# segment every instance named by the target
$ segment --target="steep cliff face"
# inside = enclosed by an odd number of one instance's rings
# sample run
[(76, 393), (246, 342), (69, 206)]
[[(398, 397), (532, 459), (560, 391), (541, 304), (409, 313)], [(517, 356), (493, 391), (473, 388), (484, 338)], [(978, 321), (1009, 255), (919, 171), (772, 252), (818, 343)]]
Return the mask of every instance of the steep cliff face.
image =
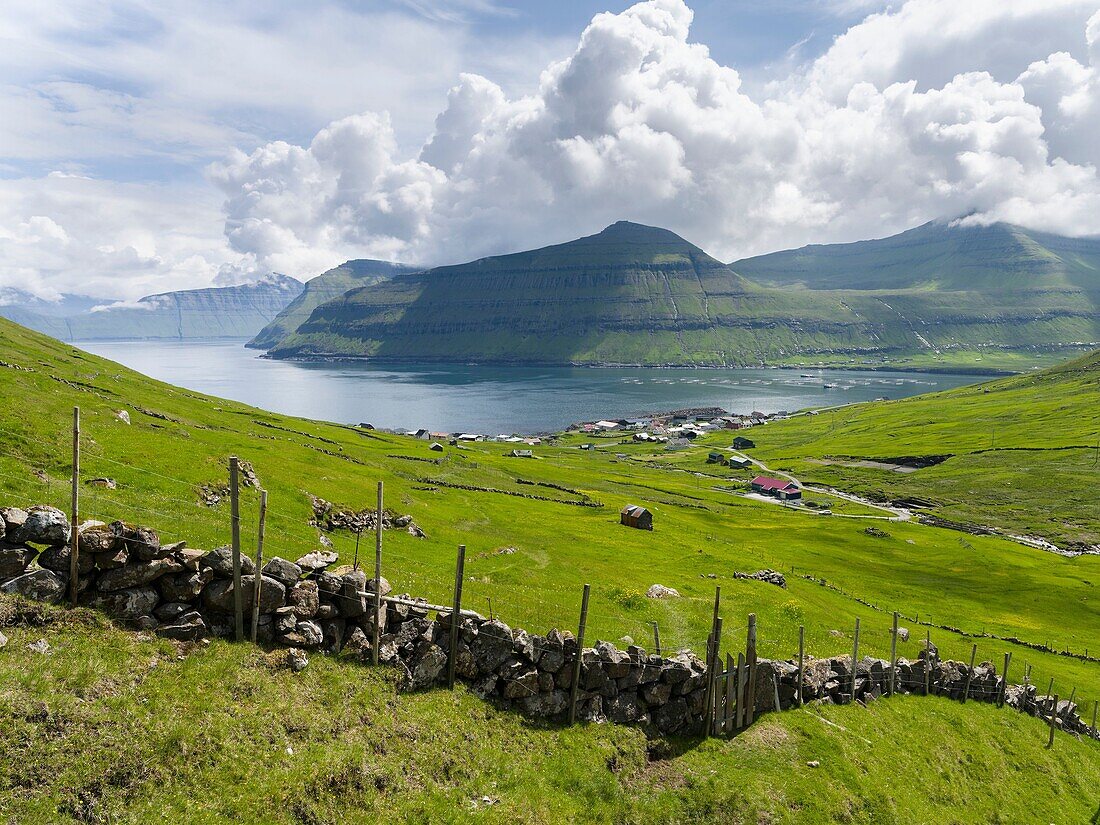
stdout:
[(316, 307), (328, 301), (339, 297), (349, 290), (377, 283), (404, 272), (412, 271), (412, 267), (397, 263), (366, 259), (348, 261), (308, 281), (298, 295), (245, 346), (260, 349), (272, 349), (305, 322)]
[[(986, 346), (1020, 348), (1100, 340), (1096, 294), (1066, 277), (1054, 276), (1036, 287), (1025, 277), (1015, 285), (990, 277), (996, 287), (934, 288), (917, 272), (906, 287), (888, 288), (854, 276), (846, 289), (808, 289), (793, 285), (804, 278), (771, 276), (772, 284), (758, 284), (668, 230), (620, 222), (593, 236), (548, 248), (400, 275), (385, 283), (354, 290), (318, 307), (302, 325), (272, 350), (275, 357), (351, 356), (384, 359), (476, 360), (486, 362), (741, 365), (775, 362), (792, 356), (909, 354), (944, 349)], [(982, 261), (982, 246), (970, 243), (969, 262)], [(882, 252), (868, 271), (873, 273), (885, 266), (890, 253)], [(1045, 261), (1051, 253), (1027, 246), (1027, 254)], [(974, 278), (956, 274), (954, 286)], [(900, 246), (916, 256), (911, 240)], [(1005, 252), (1006, 270), (1015, 257)], [(845, 283), (838, 273), (829, 283)]]
[(148, 296), (132, 304), (109, 306), (87, 310), (68, 316), (56, 317), (22, 312), (16, 304), (0, 308), (1, 315), (62, 340), (149, 339), (242, 338), (253, 335), (273, 318), (302, 291), (302, 283), (287, 276), (273, 275), (258, 282), (236, 286), (172, 292)]

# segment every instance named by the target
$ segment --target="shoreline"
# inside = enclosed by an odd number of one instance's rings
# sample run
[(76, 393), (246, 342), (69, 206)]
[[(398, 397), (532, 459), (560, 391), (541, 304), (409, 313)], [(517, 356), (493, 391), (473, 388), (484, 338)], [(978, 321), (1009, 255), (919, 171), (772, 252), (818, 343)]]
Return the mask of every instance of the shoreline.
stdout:
[(284, 357), (272, 355), (270, 351), (259, 355), (260, 359), (296, 363), (359, 363), (389, 366), (435, 364), (453, 366), (543, 368), (675, 370), (796, 370), (917, 373), (939, 375), (1002, 377), (1025, 374), (1026, 370), (1017, 370), (983, 367), (970, 367), (890, 365), (859, 364), (855, 365), (824, 365), (755, 364), (727, 365), (680, 364), (671, 363), (653, 364), (618, 362), (569, 362), (491, 359), (486, 360), (361, 356), (330, 354), (298, 355)]

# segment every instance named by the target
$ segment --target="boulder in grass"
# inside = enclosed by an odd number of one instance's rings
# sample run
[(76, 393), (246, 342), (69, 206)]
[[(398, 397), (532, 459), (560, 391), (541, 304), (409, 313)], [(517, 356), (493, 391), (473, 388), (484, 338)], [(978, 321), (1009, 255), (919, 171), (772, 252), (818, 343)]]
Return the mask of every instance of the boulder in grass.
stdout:
[(22, 575), (26, 572), (26, 569), (37, 552), (22, 545), (12, 545), (0, 542), (0, 581), (6, 581)]
[[(38, 557), (37, 561), (40, 566), (58, 573), (68, 574), (71, 569), (71, 548), (67, 545), (62, 546), (52, 546), (43, 551)], [(85, 576), (93, 571), (95, 560), (93, 554), (81, 552), (78, 555), (78, 575)]]
[(57, 508), (46, 505), (37, 505), (26, 511), (26, 518), (21, 527), (17, 529), (12, 537), (22, 543), (49, 545), (62, 545), (68, 543), (70, 538), (71, 528), (66, 514)]
[(56, 602), (64, 594), (68, 578), (43, 568), (37, 568), (10, 580), (0, 586), (0, 593), (15, 595), (34, 600), (48, 602)]
[[(202, 596), (204, 605), (212, 610), (224, 613), (234, 613), (234, 596), (233, 581), (225, 579), (216, 579), (204, 588)], [(260, 613), (269, 613), (284, 605), (285, 595), (285, 588), (279, 581), (262, 575), (260, 591)], [(242, 603), (247, 610), (251, 608), (255, 586), (254, 577), (250, 575), (242, 579)]]
[(646, 590), (646, 597), (654, 599), (680, 598), (680, 593), (673, 588), (658, 584), (653, 584)]
[(159, 599), (159, 594), (155, 588), (148, 586), (142, 586), (100, 594), (90, 601), (89, 606), (103, 611), (113, 618), (123, 620), (134, 621), (144, 616), (150, 615), (157, 606)]
[(275, 579), (288, 588), (292, 588), (302, 575), (302, 568), (298, 565), (276, 556), (269, 560), (262, 569), (262, 573)]

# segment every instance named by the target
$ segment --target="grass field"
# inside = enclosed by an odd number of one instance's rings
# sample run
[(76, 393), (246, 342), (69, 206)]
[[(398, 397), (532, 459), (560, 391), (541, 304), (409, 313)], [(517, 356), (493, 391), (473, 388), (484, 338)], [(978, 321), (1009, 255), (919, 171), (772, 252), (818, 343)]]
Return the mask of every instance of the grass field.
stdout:
[[(1100, 502), (1094, 492), (1100, 468), (1100, 354), (1093, 353), (1047, 371), (896, 401), (860, 404), (783, 421), (753, 431), (753, 456), (771, 467), (785, 469), (807, 483), (820, 483), (880, 500), (914, 498), (929, 502), (928, 510), (948, 519), (976, 525), (989, 525), (1017, 534), (1038, 536), (1073, 549), (1100, 544)], [(864, 458), (883, 459), (932, 455), (951, 456), (941, 463), (909, 473), (847, 465)], [(728, 442), (728, 436), (708, 438), (711, 445)]]
[[(452, 587), (455, 546), (468, 545), (464, 603), (532, 630), (575, 626), (582, 583), (593, 584), (588, 638), (647, 640), (657, 620), (665, 647), (703, 648), (715, 586), (721, 585), (726, 649), (743, 647), (746, 614), (759, 615), (761, 656), (791, 656), (805, 624), (808, 651), (820, 655), (850, 652), (853, 619), (862, 618), (861, 651), (888, 654), (890, 611), (900, 610), (914, 633), (898, 652), (914, 659), (922, 633), (912, 618), (1079, 651), (1100, 644), (1100, 557), (1063, 558), (992, 537), (974, 537), (911, 523), (887, 523), (885, 538), (865, 533), (869, 521), (811, 515), (734, 496), (715, 479), (645, 461), (637, 447), (539, 447), (536, 461), (505, 457), (505, 444), (478, 444), (433, 454), (426, 442), (282, 416), (165, 385), (55, 341), (0, 322), (0, 398), (17, 401), (0, 407), (0, 502), (67, 505), (71, 409), (82, 407), (83, 478), (111, 477), (119, 489), (84, 488), (82, 515), (139, 521), (200, 548), (225, 544), (229, 535), (228, 504), (201, 505), (200, 485), (223, 483), (230, 453), (250, 461), (271, 497), (266, 554), (293, 558), (317, 547), (309, 495), (358, 509), (373, 505), (376, 481), (385, 481), (387, 506), (413, 516), (428, 538), (386, 533), (383, 571), (397, 589), (445, 602)], [(51, 755), (87, 746), (74, 732), (103, 725), (117, 740), (140, 743), (134, 752), (106, 749), (94, 758), (116, 762), (139, 790), (104, 792), (130, 812), (197, 804), (189, 820), (338, 821), (341, 811), (390, 805), (406, 819), (462, 820), (469, 797), (497, 794), (502, 807), (479, 813), (488, 820), (706, 821), (1023, 822), (1037, 809), (1076, 822), (1098, 806), (1060, 782), (1096, 787), (1100, 747), (1069, 742), (1047, 755), (1040, 722), (945, 700), (901, 700), (863, 709), (821, 709), (786, 715), (731, 743), (673, 743), (682, 755), (648, 764), (640, 734), (603, 727), (563, 732), (497, 713), (461, 693), (395, 698), (388, 676), (317, 656), (300, 681), (238, 666), (256, 651), (219, 643), (176, 664), (161, 642), (139, 642), (121, 632), (99, 654), (92, 636), (65, 624), (49, 627), (59, 654), (27, 661), (21, 628), (0, 661), (5, 710), (0, 725), (15, 724), (21, 735), (5, 738), (2, 771), (26, 821), (41, 821), (76, 784), (105, 773), (95, 760), (50, 773)], [(1017, 678), (1030, 663), (1034, 682), (1076, 692), (1082, 703), (1100, 698), (1100, 665), (979, 637), (979, 658), (997, 661), (1012, 648)], [(656, 513), (653, 533), (620, 527), (617, 510), (626, 503), (646, 504)], [(280, 790), (262, 798), (244, 781), (260, 742), (276, 774), (252, 784)], [(945, 656), (969, 658), (971, 638), (935, 629), (931, 636)], [(788, 590), (731, 577), (764, 566), (788, 572)], [(1053, 401), (1035, 421), (1068, 442), (1076, 438)], [(38, 702), (78, 718), (55, 729), (30, 719)], [(114, 685), (101, 700), (83, 704), (69, 679)], [(254, 533), (257, 492), (244, 489), (246, 549)], [(642, 595), (653, 582), (677, 588), (684, 598), (657, 602)], [(339, 531), (332, 536), (343, 559), (352, 561), (356, 537)], [(792, 424), (760, 428), (760, 436), (799, 439)], [(1097, 399), (1096, 383), (1068, 372), (1081, 394)], [(802, 767), (818, 752), (838, 753), (810, 775)], [(294, 728), (296, 759), (284, 760), (287, 724)], [(377, 740), (387, 741), (394, 761), (369, 756)], [(132, 697), (132, 716), (111, 704), (111, 695)], [(155, 707), (171, 708), (171, 723), (148, 718)], [(1010, 396), (976, 390), (973, 401)], [(1053, 762), (1072, 757), (1072, 777)]]

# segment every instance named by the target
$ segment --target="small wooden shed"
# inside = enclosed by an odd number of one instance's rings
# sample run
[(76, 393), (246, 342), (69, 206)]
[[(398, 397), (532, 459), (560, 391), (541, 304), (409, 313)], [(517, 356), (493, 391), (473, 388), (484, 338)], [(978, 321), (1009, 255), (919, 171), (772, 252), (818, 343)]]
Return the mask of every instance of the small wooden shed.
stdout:
[(653, 522), (652, 513), (647, 509), (643, 507), (634, 505), (628, 505), (621, 510), (620, 517), (621, 524), (639, 529), (653, 530)]

